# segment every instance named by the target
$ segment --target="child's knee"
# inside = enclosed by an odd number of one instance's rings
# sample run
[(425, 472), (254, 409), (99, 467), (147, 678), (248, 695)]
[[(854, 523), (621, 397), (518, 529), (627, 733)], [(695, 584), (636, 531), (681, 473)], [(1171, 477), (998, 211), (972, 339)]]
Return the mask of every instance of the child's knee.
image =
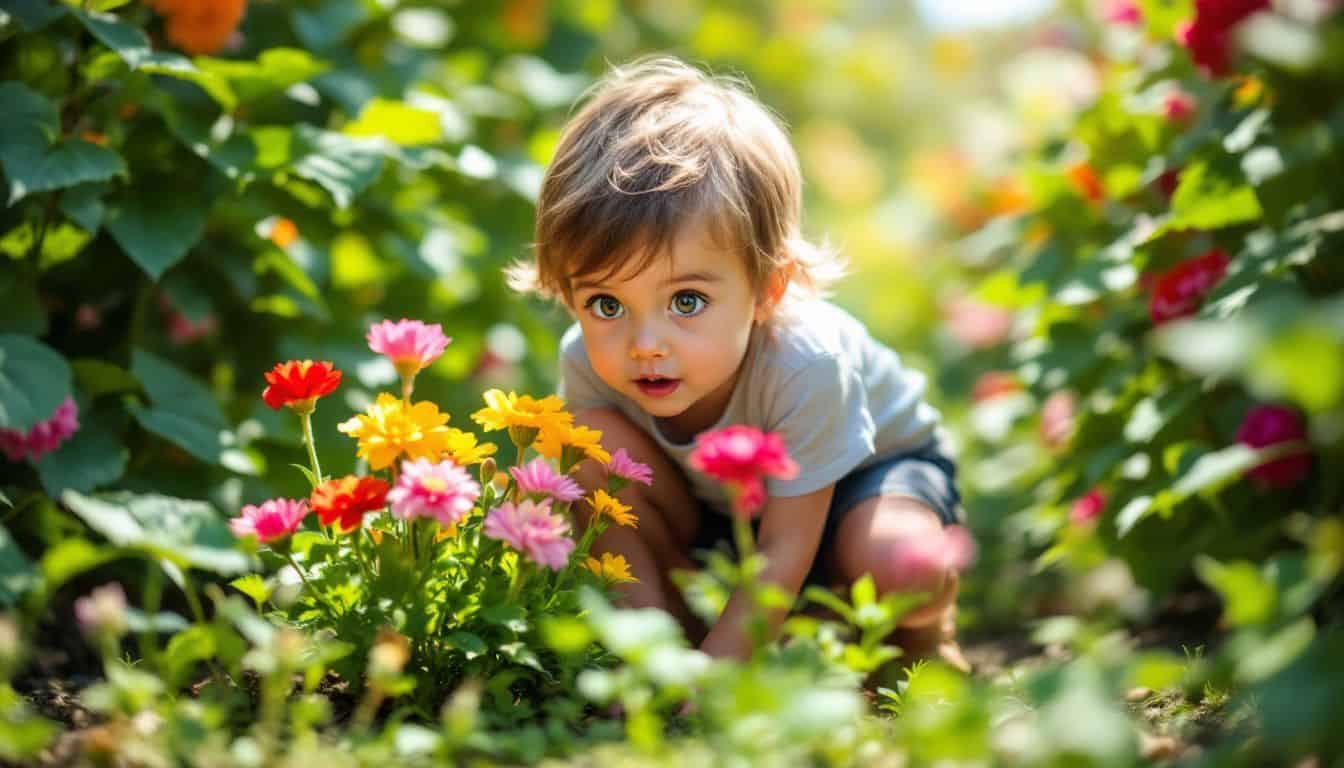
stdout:
[(891, 497), (870, 500), (852, 510), (839, 531), (835, 554), (845, 576), (850, 582), (865, 573), (870, 573), (880, 593), (922, 593), (929, 596), (930, 601), (916, 610), (915, 614), (936, 613), (956, 596), (957, 558), (949, 556), (949, 547), (953, 545), (936, 513), (913, 499)]

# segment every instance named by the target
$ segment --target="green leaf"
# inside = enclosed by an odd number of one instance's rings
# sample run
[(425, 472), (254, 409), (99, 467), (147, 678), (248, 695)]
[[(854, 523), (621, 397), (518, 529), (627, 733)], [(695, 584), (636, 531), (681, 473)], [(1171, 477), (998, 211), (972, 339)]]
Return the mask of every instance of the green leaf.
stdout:
[(379, 142), (347, 136), (337, 133), (318, 130), (307, 125), (300, 125), (295, 136), (298, 150), (292, 166), (293, 173), (315, 182), (326, 190), (340, 208), (347, 208), (356, 197), (376, 180), (383, 166), (384, 152)]
[(270, 599), (272, 591), (262, 576), (258, 574), (250, 574), (230, 581), (230, 585), (252, 599), (256, 607), (260, 609), (264, 602)]
[(71, 362), (73, 372), (82, 392), (94, 399), (104, 394), (114, 393), (141, 392), (141, 383), (126, 370), (116, 365), (98, 359), (82, 358)]
[(445, 643), (449, 646), (464, 652), (469, 660), (488, 652), (489, 647), (482, 638), (471, 632), (460, 630), (449, 633), (445, 639)]
[(43, 554), (40, 566), (47, 593), (53, 592), (72, 578), (117, 558), (122, 554), (115, 548), (95, 545), (83, 539), (65, 539), (56, 543)]
[(294, 48), (277, 47), (264, 50), (256, 61), (248, 61), (199, 57), (195, 61), (196, 66), (202, 71), (222, 78), (228, 82), (241, 104), (284, 90), (294, 84), (309, 80), (328, 70), (330, 65), (315, 58), (306, 51)]
[(1262, 460), (1259, 451), (1241, 444), (1234, 444), (1224, 449), (1203, 455), (1194, 464), (1186, 474), (1180, 477), (1171, 489), (1177, 497), (1183, 498), (1196, 493), (1212, 493), (1241, 477), (1247, 470), (1259, 464)]
[(52, 0), (8, 0), (5, 4), (5, 11), (17, 17), (26, 30), (31, 33), (42, 29), (67, 12), (66, 8)]
[(71, 392), (71, 373), (69, 365), (61, 355), (32, 337), (12, 334), (0, 334), (0, 428), (26, 431), (39, 422), (51, 417), (58, 407)]
[(13, 204), (30, 194), (68, 187), (88, 182), (104, 181), (126, 174), (126, 167), (121, 157), (115, 151), (78, 139), (63, 141), (51, 150), (40, 153), (4, 154), (3, 158), (10, 191), (9, 202)]
[(196, 663), (207, 660), (215, 656), (217, 652), (216, 631), (215, 627), (198, 625), (189, 627), (173, 636), (168, 642), (159, 660), (165, 669), (164, 676), (170, 685), (179, 684), (185, 680), (186, 674)]
[(17, 273), (9, 272), (0, 275), (0, 305), (6, 309), (0, 316), (0, 332), (5, 332), (37, 336), (45, 335), (48, 328), (46, 311), (42, 304), (34, 283), (20, 278)]
[(148, 614), (134, 607), (127, 607), (126, 612), (127, 626), (132, 632), (176, 633), (182, 631), (190, 626), (186, 619), (179, 614), (167, 611), (161, 611), (154, 614)]
[(75, 14), (95, 38), (114, 52), (133, 70), (163, 75), (195, 83), (200, 87), (227, 112), (237, 106), (237, 99), (225, 78), (217, 74), (198, 69), (189, 59), (177, 54), (152, 50), (148, 37), (139, 28), (121, 21), (114, 15), (96, 12), (84, 12), (76, 10)]
[(1163, 229), (1183, 229), (1187, 228), (1208, 230), (1259, 219), (1263, 214), (1254, 191), (1235, 168), (1229, 169), (1225, 165), (1213, 166), (1206, 163), (1193, 163), (1182, 172), (1180, 182), (1172, 200), (1172, 216)]
[(55, 498), (68, 489), (87, 492), (119, 480), (123, 476), (130, 454), (113, 433), (97, 422), (86, 420), (79, 430), (56, 450), (43, 456), (36, 464), (42, 484), (49, 495)]
[(292, 22), (295, 33), (303, 43), (305, 48), (319, 51), (331, 48), (339, 44), (357, 27), (369, 18), (369, 11), (366, 3), (355, 0), (326, 0), (313, 10), (298, 7), (293, 11)]
[(399, 101), (376, 98), (366, 103), (357, 118), (345, 126), (346, 135), (362, 137), (380, 137), (402, 146), (411, 146), (438, 142), (444, 138), (439, 116), (432, 111), (411, 106)]
[(0, 607), (11, 607), (36, 584), (38, 572), (26, 555), (18, 546), (5, 528), (0, 524)]
[(139, 495), (122, 491), (89, 496), (68, 490), (62, 497), (62, 503), (93, 529), (117, 545), (136, 548), (179, 565), (193, 567), (225, 575), (249, 571), (250, 559), (235, 547), (235, 539), (223, 519), (205, 502), (152, 494)]
[(227, 421), (210, 391), (203, 385), (186, 373), (150, 353), (136, 348), (132, 357), (132, 372), (143, 383), (151, 402), (150, 408), (132, 404), (129, 409), (144, 428), (178, 445), (200, 459), (216, 464), (220, 463), (224, 436), (228, 429)]
[(1255, 564), (1244, 561), (1223, 564), (1209, 557), (1200, 555), (1194, 562), (1196, 572), (1201, 579), (1219, 594), (1225, 606), (1224, 619), (1233, 626), (1261, 624), (1272, 618), (1277, 604), (1277, 592), (1272, 582), (1264, 576)]
[(81, 228), (90, 232), (95, 232), (101, 227), (106, 211), (102, 198), (107, 192), (107, 185), (102, 183), (90, 183), (76, 186), (66, 190), (61, 197), (60, 205), (62, 212)]
[(163, 176), (139, 178), (134, 186), (126, 188), (110, 201), (106, 228), (131, 259), (155, 280), (184, 257), (200, 239), (204, 231), (211, 195), (204, 184), (181, 185), (181, 179)]
[(851, 598), (855, 609), (861, 609), (876, 603), (876, 586), (871, 574), (866, 573), (855, 581), (851, 588)]

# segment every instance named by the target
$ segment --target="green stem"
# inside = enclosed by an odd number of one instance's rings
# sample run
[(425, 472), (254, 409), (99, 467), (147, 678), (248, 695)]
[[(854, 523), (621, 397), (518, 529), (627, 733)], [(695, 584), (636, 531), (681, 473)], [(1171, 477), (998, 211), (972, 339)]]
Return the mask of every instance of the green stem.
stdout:
[(323, 479), (316, 453), (311, 424), (311, 412), (300, 414), (303, 437), (308, 453), (311, 466), (315, 479), (315, 483), (320, 484)]
[(337, 617), (337, 611), (316, 588), (312, 585), (303, 569), (298, 564), (291, 553), (286, 553), (286, 557), (291, 565), (298, 574), (305, 585), (313, 595), (314, 599), (320, 603), (330, 619), (334, 622)]

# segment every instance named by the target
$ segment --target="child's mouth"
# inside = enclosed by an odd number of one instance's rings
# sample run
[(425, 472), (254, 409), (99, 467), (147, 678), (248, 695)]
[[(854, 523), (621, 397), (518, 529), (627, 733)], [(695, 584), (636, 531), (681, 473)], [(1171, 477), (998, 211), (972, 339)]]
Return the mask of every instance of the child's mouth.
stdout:
[(657, 377), (642, 377), (634, 381), (644, 395), (655, 397), (664, 397), (673, 393), (679, 387), (680, 379)]

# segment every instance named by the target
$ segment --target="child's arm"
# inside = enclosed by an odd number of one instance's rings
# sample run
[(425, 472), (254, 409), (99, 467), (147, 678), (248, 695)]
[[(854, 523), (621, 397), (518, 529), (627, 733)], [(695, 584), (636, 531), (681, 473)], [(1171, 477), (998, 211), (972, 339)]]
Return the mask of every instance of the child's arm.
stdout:
[[(766, 558), (766, 565), (760, 577), (762, 582), (773, 584), (788, 596), (790, 605), (798, 594), (817, 553), (834, 486), (828, 486), (803, 496), (769, 499), (765, 505), (756, 547)], [(746, 660), (752, 650), (745, 623), (752, 611), (749, 597), (739, 588), (731, 596), (723, 613), (700, 645), (701, 650), (714, 657), (730, 657)], [(768, 612), (769, 637), (773, 637), (790, 611), (787, 606)]]

